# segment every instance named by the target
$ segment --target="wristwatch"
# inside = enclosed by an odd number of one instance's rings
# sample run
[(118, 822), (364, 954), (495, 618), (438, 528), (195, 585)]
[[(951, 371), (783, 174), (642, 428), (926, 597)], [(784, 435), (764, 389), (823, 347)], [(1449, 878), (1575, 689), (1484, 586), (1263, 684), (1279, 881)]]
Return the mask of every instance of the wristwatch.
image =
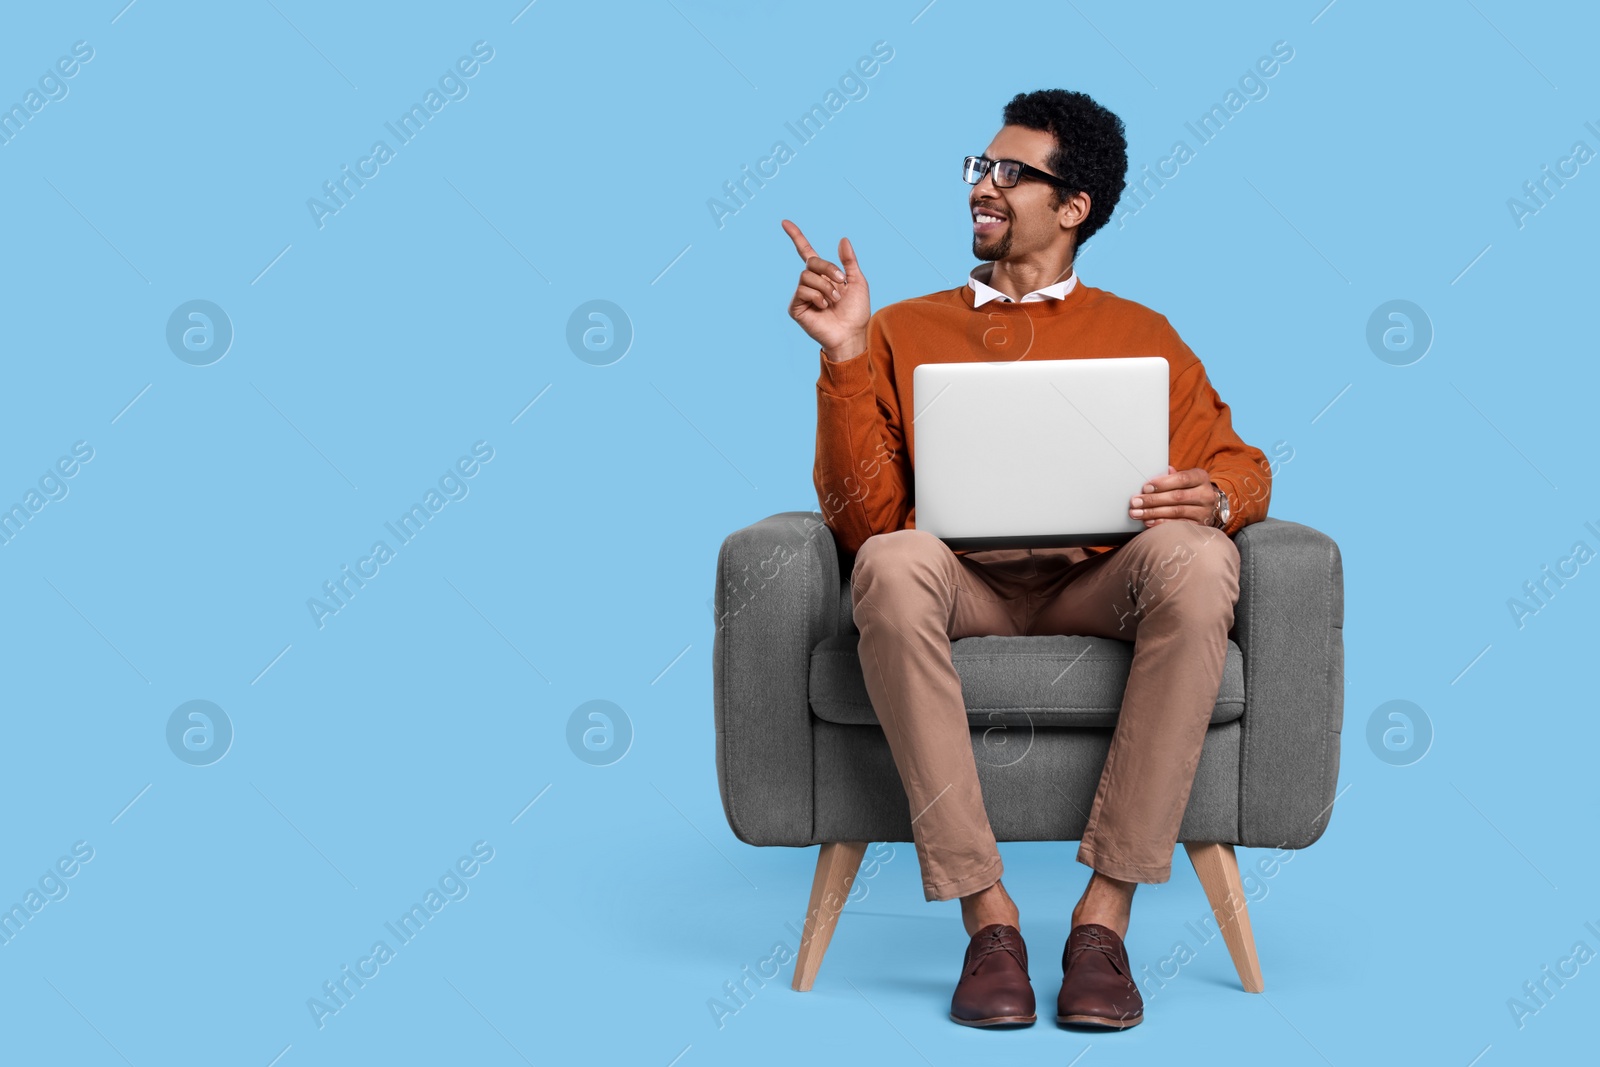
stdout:
[(1231, 517), (1231, 509), (1227, 493), (1219, 487), (1213, 485), (1217, 495), (1211, 518), (1211, 524), (1220, 528), (1225, 529)]

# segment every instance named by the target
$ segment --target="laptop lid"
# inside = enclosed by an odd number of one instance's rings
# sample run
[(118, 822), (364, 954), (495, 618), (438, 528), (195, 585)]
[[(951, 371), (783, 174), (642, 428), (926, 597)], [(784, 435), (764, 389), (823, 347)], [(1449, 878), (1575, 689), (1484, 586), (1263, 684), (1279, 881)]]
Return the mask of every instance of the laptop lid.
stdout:
[(915, 526), (938, 536), (953, 548), (976, 549), (1122, 544), (1146, 527), (1128, 516), (1129, 499), (1151, 478), (1168, 472), (1169, 367), (1165, 358), (1152, 356), (921, 364), (913, 370)]

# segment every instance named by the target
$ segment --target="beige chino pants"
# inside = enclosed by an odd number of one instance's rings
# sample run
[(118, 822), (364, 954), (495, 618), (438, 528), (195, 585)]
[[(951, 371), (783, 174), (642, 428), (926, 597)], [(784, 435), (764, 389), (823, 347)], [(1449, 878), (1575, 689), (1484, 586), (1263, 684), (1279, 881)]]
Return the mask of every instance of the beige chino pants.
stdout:
[(1135, 652), (1120, 714), (1077, 855), (1078, 861), (1116, 879), (1148, 883), (1168, 880), (1176, 838), (1218, 692), (1238, 593), (1239, 553), (1231, 539), (1219, 529), (1174, 519), (1145, 529), (1117, 549), (1081, 560), (1060, 549), (1009, 549), (958, 555), (930, 532), (909, 529), (871, 536), (857, 554), (851, 582), (860, 659), (869, 697), (889, 743), (910, 803), (913, 833), (927, 900), (947, 900), (972, 894), (999, 881), (1003, 867), (981, 794), (960, 681), (951, 660), (951, 640), (974, 635), (1086, 635), (1132, 641)]

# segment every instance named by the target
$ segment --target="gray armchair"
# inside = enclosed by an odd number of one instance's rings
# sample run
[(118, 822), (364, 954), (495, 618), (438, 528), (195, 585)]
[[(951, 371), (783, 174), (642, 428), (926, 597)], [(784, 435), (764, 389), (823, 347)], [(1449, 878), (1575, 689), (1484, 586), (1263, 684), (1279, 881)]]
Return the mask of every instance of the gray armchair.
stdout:
[[(868, 842), (912, 840), (909, 806), (885, 737), (876, 721), (860, 670), (848, 577), (854, 556), (842, 556), (819, 514), (795, 511), (774, 515), (730, 534), (719, 552), (715, 595), (714, 692), (717, 768), (725, 815), (738, 839), (757, 846), (821, 846), (793, 982), (796, 990), (810, 989)], [(1233, 535), (1241, 557), (1240, 593), (1221, 686), (1180, 832), (1246, 990), (1258, 992), (1263, 985), (1233, 847), (1302, 848), (1316, 841), (1326, 828), (1334, 801), (1343, 707), (1343, 581), (1340, 551), (1328, 536), (1300, 524), (1268, 518)], [(951, 649), (966, 701), (982, 791), (997, 841), (1078, 840), (1085, 826), (1132, 660), (1132, 644), (1111, 639), (1065, 636), (959, 638)]]

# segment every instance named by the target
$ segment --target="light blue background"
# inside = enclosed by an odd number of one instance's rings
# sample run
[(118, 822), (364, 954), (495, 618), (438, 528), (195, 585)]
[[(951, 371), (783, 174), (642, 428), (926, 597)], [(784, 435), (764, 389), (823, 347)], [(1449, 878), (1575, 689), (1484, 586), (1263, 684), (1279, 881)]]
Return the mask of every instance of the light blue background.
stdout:
[[(692, 1), (365, 6), (112, 0), (11, 11), (0, 44), (0, 102), (18, 101), (80, 39), (95, 55), (1, 150), (5, 417), (0, 422), (0, 504), (17, 501), (79, 440), (95, 455), (0, 553), (6, 620), (1, 905), (20, 899), (79, 840), (95, 854), (0, 952), (5, 1060), (90, 1064), (547, 1063), (1036, 1062), (1529, 1063), (1592, 1057), (1600, 964), (1589, 964), (1519, 1030), (1506, 1001), (1582, 942), (1600, 951), (1600, 874), (1594, 844), (1596, 565), (1585, 567), (1520, 630), (1506, 603), (1596, 526), (1594, 254), (1600, 167), (1588, 165), (1519, 229), (1506, 202), (1600, 123), (1592, 14), (1573, 3), (1524, 11), (1503, 0), (1422, 4), (994, 4), (754, 5)], [(1295, 55), (1142, 211), (1092, 238), (1081, 278), (1163, 312), (1202, 359), (1247, 442), (1294, 448), (1275, 480), (1271, 513), (1325, 530), (1342, 548), (1346, 579), (1347, 699), (1339, 797), (1327, 836), (1260, 883), (1253, 911), (1268, 992), (1244, 995), (1218, 941), (1150, 997), (1147, 1023), (1124, 1035), (967, 1032), (944, 1017), (965, 941), (955, 904), (925, 904), (908, 843), (857, 891), (813, 992), (790, 993), (788, 967), (720, 1028), (706, 1004), (800, 922), (816, 850), (751, 849), (727, 831), (714, 776), (710, 661), (714, 554), (728, 532), (777, 511), (811, 508), (817, 349), (785, 314), (800, 265), (778, 219), (796, 219), (822, 251), (852, 238), (878, 305), (959, 284), (973, 263), (959, 159), (986, 146), (1014, 92), (1056, 86), (1085, 90), (1126, 120), (1133, 171), (1157, 160), (1279, 40)], [(1056, 996), (1060, 947), (1086, 871), (1058, 844), (1003, 846), (1043, 1006)], [(305, 605), (479, 440), (495, 458), (320, 631)], [(305, 206), (480, 39), (494, 59), (321, 230)], [(320, 1031), (306, 1005), (479, 840), (495, 858)], [(1207, 909), (1182, 862), (1170, 883), (1139, 892), (1129, 944), (1136, 966), (1157, 963)], [(224, 307), (237, 335), (219, 363), (191, 367), (165, 345), (168, 315), (193, 298)], [(1367, 316), (1391, 298), (1417, 302), (1437, 333), (1425, 359), (1392, 367), (1366, 346)], [(166, 745), (168, 715), (194, 698), (221, 705), (237, 735), (219, 763), (187, 766)], [(637, 334), (624, 359), (594, 367), (566, 346), (568, 315), (594, 298), (623, 307)], [(1419, 763), (1391, 767), (1367, 747), (1367, 717), (1392, 698), (1423, 707), (1436, 735)], [(635, 735), (622, 760), (592, 767), (567, 747), (568, 715), (595, 698), (624, 708)], [(895, 54), (809, 145), (784, 131), (880, 40)], [(797, 155), (719, 230), (705, 202), (781, 138)]]

